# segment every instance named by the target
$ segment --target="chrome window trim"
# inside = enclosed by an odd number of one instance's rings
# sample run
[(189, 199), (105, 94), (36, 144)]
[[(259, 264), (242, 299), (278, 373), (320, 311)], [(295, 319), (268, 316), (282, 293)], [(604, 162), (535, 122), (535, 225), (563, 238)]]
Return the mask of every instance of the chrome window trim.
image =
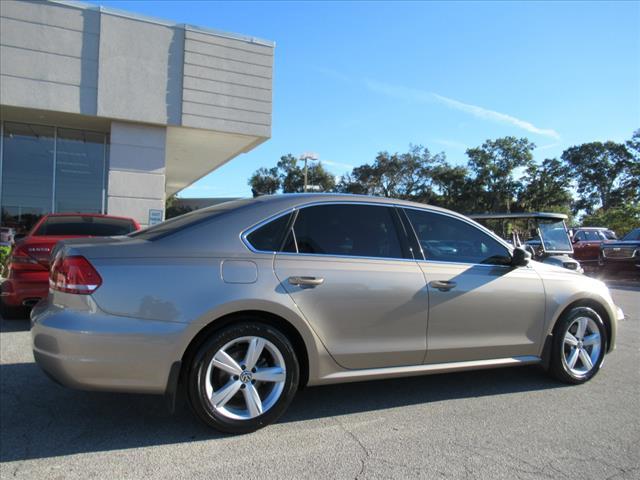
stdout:
[(288, 256), (298, 256), (322, 258), (323, 259), (334, 258), (338, 260), (364, 260), (370, 262), (370, 261), (399, 262), (416, 262), (415, 259), (388, 257), (381, 257), (359, 256), (350, 255), (328, 254), (297, 253), (295, 252), (273, 252), (277, 255)]
[(246, 237), (262, 226), (281, 217), (286, 214), (306, 208), (325, 205), (361, 205), (392, 208), (397, 208), (398, 204), (392, 203), (339, 200), (331, 200), (329, 201), (315, 201), (295, 206), (272, 216), (250, 227), (241, 233), (240, 237), (242, 241), (249, 250), (254, 253), (261, 254), (299, 255), (303, 256), (327, 258), (328, 257), (334, 257), (342, 259), (362, 259), (392, 261), (415, 261), (415, 258), (379, 257), (358, 256), (352, 255), (326, 254), (315, 254), (295, 252), (262, 251), (254, 248)]
[[(260, 254), (312, 257), (323, 258), (332, 258), (354, 260), (360, 259), (369, 261), (373, 260), (430, 263), (453, 265), (464, 265), (471, 266), (513, 268), (508, 265), (454, 262), (427, 260), (422, 251), (423, 259), (413, 258), (379, 257), (364, 257), (366, 256), (316, 254), (293, 252), (264, 251), (255, 249), (248, 240), (247, 236), (266, 224), (288, 214), (305, 208), (323, 205), (357, 205), (378, 206), (401, 209), (410, 209), (444, 215), (464, 222), (488, 235), (506, 248), (509, 253), (513, 252), (513, 247), (489, 230), (477, 223), (469, 220), (464, 216), (427, 208), (414, 207), (396, 203), (338, 200), (314, 201), (292, 207), (277, 213), (253, 225), (241, 232), (240, 239), (247, 249), (253, 253)], [(409, 220), (412, 231), (413, 226)]]

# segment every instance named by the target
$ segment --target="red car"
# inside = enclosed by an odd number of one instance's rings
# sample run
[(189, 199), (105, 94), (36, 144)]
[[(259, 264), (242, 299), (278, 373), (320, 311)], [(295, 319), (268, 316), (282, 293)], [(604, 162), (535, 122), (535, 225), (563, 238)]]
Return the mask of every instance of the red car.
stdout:
[(16, 242), (9, 260), (8, 278), (1, 284), (0, 307), (3, 318), (17, 318), (25, 316), (29, 309), (48, 294), (50, 254), (57, 241), (73, 238), (124, 235), (140, 229), (139, 224), (131, 218), (94, 214), (51, 214), (43, 217), (24, 238)]
[(600, 250), (603, 243), (616, 239), (616, 235), (613, 231), (606, 228), (598, 227), (581, 227), (574, 230), (572, 240), (574, 253), (573, 257), (580, 262), (585, 271), (597, 269), (600, 255)]

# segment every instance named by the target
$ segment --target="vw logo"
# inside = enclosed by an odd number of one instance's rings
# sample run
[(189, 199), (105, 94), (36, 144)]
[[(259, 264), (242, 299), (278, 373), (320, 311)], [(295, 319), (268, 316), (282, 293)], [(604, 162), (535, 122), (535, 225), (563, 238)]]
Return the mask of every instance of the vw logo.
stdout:
[(239, 377), (241, 382), (247, 384), (245, 383), (249, 383), (252, 379), (252, 375), (251, 372), (247, 371), (243, 371), (240, 375)]

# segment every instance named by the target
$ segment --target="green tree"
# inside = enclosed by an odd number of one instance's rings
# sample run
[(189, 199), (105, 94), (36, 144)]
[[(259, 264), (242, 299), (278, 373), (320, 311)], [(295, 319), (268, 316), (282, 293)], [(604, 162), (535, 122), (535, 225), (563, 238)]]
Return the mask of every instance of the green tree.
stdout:
[(524, 211), (550, 211), (570, 213), (572, 202), (572, 196), (569, 189), (571, 184), (570, 169), (557, 159), (546, 159), (540, 164), (531, 163), (527, 168), (522, 180), (522, 186), (518, 194), (518, 208)]
[(250, 178), (248, 182), (249, 186), (251, 186), (253, 196), (256, 197), (262, 195), (268, 195), (275, 194), (280, 189), (281, 181), (278, 172), (278, 168), (276, 167), (269, 169), (262, 167), (257, 170)]
[(426, 147), (410, 145), (408, 152), (390, 154), (385, 151), (378, 154), (373, 164), (365, 164), (353, 169), (350, 174), (343, 176), (338, 186), (338, 191), (346, 193), (352, 193), (390, 197), (426, 202), (430, 201), (434, 196), (434, 189), (433, 178), (431, 173), (434, 168), (444, 162), (444, 154), (432, 154)]
[(184, 206), (178, 204), (179, 198), (176, 193), (166, 198), (165, 205), (165, 219), (169, 219), (174, 217), (179, 216), (192, 211), (192, 209), (188, 207)]
[(565, 150), (562, 155), (562, 160), (573, 170), (578, 197), (574, 207), (576, 211), (585, 210), (588, 215), (592, 214), (599, 208), (606, 210), (639, 198), (638, 159), (634, 158), (627, 145), (608, 141), (606, 142), (593, 142), (571, 147)]
[(607, 209), (607, 210), (601, 208), (592, 213), (587, 215), (582, 218), (582, 225), (589, 226), (607, 227), (615, 231), (619, 237), (624, 235), (633, 229), (640, 226), (640, 203), (628, 203)]
[(526, 138), (519, 139), (510, 136), (493, 140), (487, 140), (482, 146), (467, 150), (466, 153), (469, 158), (468, 167), (473, 176), (474, 188), (472, 188), (478, 196), (478, 210), (493, 211), (503, 211), (510, 212), (516, 196), (521, 187), (521, 183), (514, 178), (514, 170), (522, 167), (529, 168), (533, 163), (533, 152), (535, 145)]
[(461, 212), (468, 213), (473, 212), (476, 208), (476, 202), (473, 190), (478, 186), (469, 178), (469, 170), (464, 166), (453, 166), (444, 161), (432, 169), (431, 174), (436, 193), (433, 203), (439, 206)]
[[(281, 190), (284, 193), (299, 193), (304, 191), (304, 164), (296, 159), (292, 154), (282, 155), (275, 168), (268, 169), (263, 167), (257, 170), (249, 179), (248, 184), (252, 187), (253, 195), (255, 196), (267, 194), (274, 194)], [(313, 163), (309, 162), (308, 166), (307, 185), (312, 187), (310, 191), (330, 192), (335, 190), (335, 179), (333, 175), (325, 169), (321, 162)]]
[(634, 131), (630, 140), (626, 142), (627, 149), (631, 157), (628, 169), (628, 174), (623, 181), (622, 190), (628, 193), (627, 198), (631, 199), (631, 201), (640, 201), (640, 128), (639, 130)]

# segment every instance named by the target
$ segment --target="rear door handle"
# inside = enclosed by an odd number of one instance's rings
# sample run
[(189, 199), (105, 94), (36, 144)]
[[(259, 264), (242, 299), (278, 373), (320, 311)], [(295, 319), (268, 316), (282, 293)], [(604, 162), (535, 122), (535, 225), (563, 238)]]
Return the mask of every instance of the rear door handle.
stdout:
[(457, 283), (452, 281), (437, 280), (435, 281), (431, 281), (428, 285), (432, 287), (441, 291), (448, 291), (456, 287)]
[(292, 285), (303, 286), (309, 286), (313, 287), (321, 285), (324, 283), (324, 278), (319, 277), (305, 276), (293, 276), (288, 278), (288, 282)]

